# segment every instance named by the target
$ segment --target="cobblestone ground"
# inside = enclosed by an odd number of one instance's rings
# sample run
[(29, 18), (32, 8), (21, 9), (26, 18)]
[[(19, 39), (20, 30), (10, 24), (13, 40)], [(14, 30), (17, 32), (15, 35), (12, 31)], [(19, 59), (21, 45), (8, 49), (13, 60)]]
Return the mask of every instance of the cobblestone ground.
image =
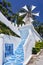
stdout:
[(43, 50), (42, 50), (39, 56), (33, 57), (29, 63), (26, 65), (43, 65)]

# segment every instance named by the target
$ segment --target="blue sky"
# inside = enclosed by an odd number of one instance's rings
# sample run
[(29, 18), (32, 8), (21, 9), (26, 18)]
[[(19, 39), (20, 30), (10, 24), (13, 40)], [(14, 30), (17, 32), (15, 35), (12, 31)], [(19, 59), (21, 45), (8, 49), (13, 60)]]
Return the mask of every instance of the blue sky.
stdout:
[(33, 5), (37, 6), (36, 10), (34, 11), (37, 12), (39, 11), (40, 12), (40, 16), (36, 18), (40, 21), (43, 22), (43, 0), (6, 0), (10, 2), (11, 2), (12, 6), (12, 9), (14, 13), (19, 11), (21, 8), (22, 7), (25, 5), (31, 5), (29, 6)]

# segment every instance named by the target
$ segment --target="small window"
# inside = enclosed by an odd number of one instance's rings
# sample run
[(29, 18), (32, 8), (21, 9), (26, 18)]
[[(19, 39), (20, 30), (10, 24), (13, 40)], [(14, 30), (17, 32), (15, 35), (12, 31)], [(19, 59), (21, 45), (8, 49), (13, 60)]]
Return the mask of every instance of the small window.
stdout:
[(5, 44), (5, 57), (9, 55), (12, 55), (13, 53), (13, 44)]

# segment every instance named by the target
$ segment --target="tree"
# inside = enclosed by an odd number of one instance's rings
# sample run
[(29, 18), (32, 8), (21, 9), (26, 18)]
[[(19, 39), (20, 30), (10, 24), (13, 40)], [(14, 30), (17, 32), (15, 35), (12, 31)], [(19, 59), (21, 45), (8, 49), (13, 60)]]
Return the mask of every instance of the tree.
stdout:
[(14, 15), (14, 14), (11, 9), (12, 9), (10, 2), (5, 1), (7, 0), (2, 0), (0, 3), (0, 10), (9, 20), (13, 21), (12, 15), (13, 17)]
[(43, 23), (38, 22), (40, 23), (36, 25), (39, 25), (35, 27), (35, 28), (39, 34), (43, 37)]
[(15, 19), (17, 19), (17, 23), (16, 23), (19, 27), (19, 23), (20, 24), (24, 23), (22, 20), (23, 17), (20, 17), (18, 13), (16, 13), (16, 14), (12, 12), (12, 8), (11, 3), (6, 1), (7, 0), (2, 0), (0, 3), (0, 10), (7, 18), (9, 20), (12, 22), (15, 22)]
[[(12, 22), (14, 19), (15, 15), (11, 10), (11, 5), (8, 1), (7, 3), (6, 0), (2, 0), (4, 1), (0, 2), (0, 10), (4, 15), (4, 16), (10, 20)], [(9, 34), (14, 35), (18, 37), (19, 37), (19, 36), (9, 29), (7, 26), (0, 22), (0, 33)]]

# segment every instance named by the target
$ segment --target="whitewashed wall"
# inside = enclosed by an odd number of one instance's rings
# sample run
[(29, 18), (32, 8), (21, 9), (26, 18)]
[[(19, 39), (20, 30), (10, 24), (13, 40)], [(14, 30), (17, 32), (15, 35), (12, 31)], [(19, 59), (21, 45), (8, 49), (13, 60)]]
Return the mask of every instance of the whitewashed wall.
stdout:
[(18, 45), (20, 44), (21, 40), (20, 38), (12, 36), (1, 34), (0, 35), (0, 65), (2, 65), (3, 61), (3, 53), (5, 52), (4, 49), (5, 51), (4, 46), (7, 42), (9, 44), (13, 44), (13, 48), (14, 46), (13, 50), (15, 51)]
[(4, 45), (5, 43), (12, 44), (14, 45), (14, 50), (16, 50), (17, 46), (20, 44), (21, 40), (22, 39), (17, 37), (6, 35), (4, 35), (3, 39), (4, 37)]
[(4, 36), (0, 35), (0, 65), (4, 64), (3, 63), (3, 37)]
[(23, 48), (24, 46), (24, 65), (26, 65), (29, 61), (32, 56), (32, 49), (35, 45), (35, 42), (41, 40), (41, 38), (39, 34), (38, 34), (36, 30), (34, 30), (33, 26), (30, 26), (29, 33), (29, 34), (25, 42)]
[(23, 47), (24, 47), (24, 65), (26, 65), (30, 59), (32, 55), (32, 47), (34, 46), (35, 42), (34, 38), (31, 32), (31, 30), (29, 30), (29, 34)]

